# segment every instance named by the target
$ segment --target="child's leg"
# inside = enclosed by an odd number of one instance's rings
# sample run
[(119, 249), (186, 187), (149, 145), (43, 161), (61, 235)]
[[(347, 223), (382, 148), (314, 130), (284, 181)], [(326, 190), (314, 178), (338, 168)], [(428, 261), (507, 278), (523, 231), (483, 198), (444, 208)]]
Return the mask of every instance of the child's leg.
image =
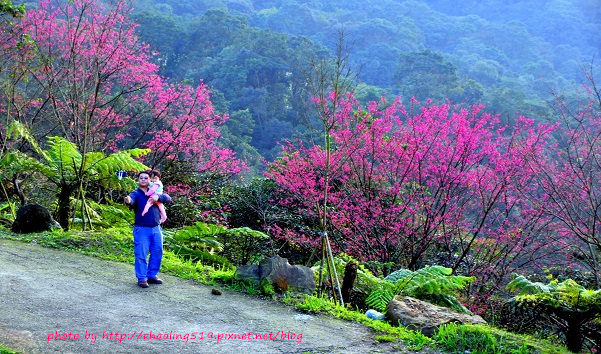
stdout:
[(159, 222), (163, 223), (167, 220), (166, 211), (164, 206), (163, 203), (159, 202), (154, 203), (157, 205), (160, 211), (161, 219), (161, 221)]
[(152, 206), (154, 202), (152, 198), (149, 198), (141, 215), (145, 215), (148, 211), (151, 206)]

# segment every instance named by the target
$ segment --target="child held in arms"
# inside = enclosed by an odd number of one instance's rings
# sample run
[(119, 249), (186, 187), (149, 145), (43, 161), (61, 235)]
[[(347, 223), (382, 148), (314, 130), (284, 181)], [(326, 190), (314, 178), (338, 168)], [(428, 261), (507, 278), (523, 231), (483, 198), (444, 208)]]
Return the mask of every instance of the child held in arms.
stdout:
[[(152, 170), (150, 173), (151, 182), (150, 182), (148, 190), (145, 195), (150, 197), (154, 194), (159, 195), (163, 194), (163, 185), (160, 179), (161, 176), (160, 172), (156, 170)], [(163, 203), (156, 202), (151, 198), (149, 198), (141, 215), (145, 215), (153, 204), (157, 205), (160, 211), (161, 218), (160, 222), (163, 223), (165, 222), (167, 218), (165, 209)]]

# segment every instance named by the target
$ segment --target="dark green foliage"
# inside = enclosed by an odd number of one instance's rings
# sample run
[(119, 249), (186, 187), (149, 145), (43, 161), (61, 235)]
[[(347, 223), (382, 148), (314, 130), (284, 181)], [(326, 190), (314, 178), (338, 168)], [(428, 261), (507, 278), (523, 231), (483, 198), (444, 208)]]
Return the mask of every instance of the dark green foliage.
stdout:
[(283, 216), (284, 210), (274, 202), (280, 197), (275, 181), (265, 178), (256, 177), (242, 185), (232, 185), (223, 190), (224, 197), (227, 201), (228, 211), (228, 222), (234, 227), (241, 227), (245, 226), (260, 230), (266, 230)]
[(217, 235), (225, 230), (225, 228), (215, 225), (200, 223), (198, 222), (193, 225), (176, 231), (164, 230), (164, 243), (173, 253), (182, 258), (191, 260), (194, 262), (199, 262), (203, 264), (228, 268), (232, 266), (226, 258), (215, 253), (223, 249), (222, 244), (217, 241)]
[(5, 13), (11, 16), (15, 17), (19, 17), (24, 15), (25, 13), (25, 3), (23, 3), (17, 6), (13, 4), (10, 0), (0, 0), (0, 16)]
[(414, 97), (419, 100), (423, 101), (429, 98), (437, 101), (441, 101), (448, 97), (451, 91), (460, 85), (456, 66), (444, 59), (442, 55), (429, 50), (420, 52), (404, 53), (400, 56), (398, 67), (399, 68), (395, 74), (395, 86), (400, 94), (404, 97)]
[(237, 265), (243, 265), (257, 261), (270, 253), (270, 249), (269, 245), (270, 241), (269, 237), (264, 233), (259, 231), (253, 230), (247, 227), (228, 229), (218, 235), (218, 239), (223, 245), (223, 250), (222, 254), (226, 257), (233, 263)]
[[(256, 150), (262, 156), (272, 160), (278, 154), (277, 140), (299, 136), (306, 141), (312, 138), (302, 130), (316, 117), (307, 107), (306, 64), (313, 58), (322, 58), (333, 53), (336, 28), (345, 28), (349, 50), (349, 62), (353, 71), (359, 73), (358, 81), (393, 96), (401, 94), (408, 100), (413, 94), (420, 98), (449, 99), (456, 103), (485, 103), (493, 113), (500, 113), (511, 121), (516, 112), (530, 116), (545, 110), (550, 90), (564, 90), (580, 82), (582, 61), (588, 62), (598, 46), (597, 34), (601, 28), (601, 17), (598, 2), (591, 0), (543, 2), (539, 0), (518, 1), (454, 2), (445, 0), (413, 1), (347, 1), (337, 0), (325, 2), (200, 0), (192, 2), (147, 0), (137, 7), (141, 38), (160, 53), (156, 57), (164, 74), (178, 81), (185, 80), (196, 82), (201, 79), (212, 88), (213, 96), (222, 96), (224, 101), (216, 105), (218, 111), (234, 114), (248, 109), (252, 123), (241, 135), (231, 134), (223, 141), (241, 156), (253, 156)], [(244, 137), (243, 142), (231, 136)]]
[(183, 255), (188, 258), (198, 259), (203, 258), (222, 265), (233, 263), (237, 265), (242, 265), (260, 258), (266, 254), (266, 246), (269, 241), (269, 237), (263, 233), (246, 227), (229, 229), (219, 225), (196, 222), (195, 224), (176, 230), (165, 230), (165, 242), (177, 255)]
[[(163, 167), (162, 180), (174, 202), (167, 207), (167, 214), (168, 218), (165, 224), (166, 228), (175, 228), (187, 226), (200, 221), (217, 224), (221, 224), (225, 222), (224, 217), (224, 212), (220, 196), (222, 188), (230, 183), (232, 176), (218, 173), (206, 172), (202, 173), (188, 161), (168, 161)], [(184, 186), (184, 188), (178, 188), (178, 186)]]

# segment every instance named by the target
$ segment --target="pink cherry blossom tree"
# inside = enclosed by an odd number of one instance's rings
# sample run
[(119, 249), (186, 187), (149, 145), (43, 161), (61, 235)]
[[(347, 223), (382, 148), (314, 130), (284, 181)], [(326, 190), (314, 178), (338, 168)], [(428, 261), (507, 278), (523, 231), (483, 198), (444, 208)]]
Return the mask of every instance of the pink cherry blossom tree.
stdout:
[(590, 275), (591, 287), (597, 288), (601, 287), (601, 91), (595, 81), (593, 67), (586, 72), (590, 84), (584, 87), (576, 101), (580, 103), (568, 102), (559, 95), (556, 95), (554, 110), (563, 128), (555, 134), (556, 142), (551, 153), (543, 160), (534, 160), (532, 166), (545, 197), (545, 203), (541, 204), (545, 211), (554, 218), (555, 233), (565, 241), (569, 248), (568, 260), (573, 268), (583, 270)]
[[(541, 241), (546, 220), (527, 191), (535, 188), (532, 171), (525, 166), (525, 161), (540, 158), (553, 126), (537, 125), (531, 120), (522, 117), (513, 128), (502, 127), (496, 118), (482, 111), (482, 107), (457, 108), (446, 105), (420, 104), (414, 101), (408, 110), (398, 99), (393, 102), (371, 102), (364, 108), (349, 95), (339, 101), (335, 128), (331, 133), (334, 146), (329, 166), (331, 185), (325, 185), (326, 152), (317, 146), (308, 147), (285, 145), (282, 158), (271, 165), (268, 176), (276, 181), (289, 196), (282, 203), (295, 206), (305, 219), (317, 218), (324, 189), (328, 189), (330, 207), (328, 211), (338, 248), (360, 259), (395, 263), (413, 270), (431, 263), (446, 265), (467, 274), (490, 278), (503, 278), (510, 270), (533, 262), (554, 246)], [(299, 244), (314, 245), (315, 238), (306, 233), (301, 234), (282, 229), (282, 235)]]
[[(50, 136), (61, 136), (76, 144), (83, 156), (92, 150), (107, 153), (134, 148), (152, 148), (142, 162), (154, 168), (164, 168), (177, 164), (185, 164), (187, 175), (214, 175), (230, 177), (244, 168), (244, 164), (236, 159), (233, 152), (218, 145), (219, 127), (228, 117), (216, 114), (211, 103), (208, 88), (201, 82), (196, 88), (186, 84), (171, 84), (158, 74), (158, 67), (152, 63), (149, 48), (136, 37), (136, 24), (130, 21), (131, 8), (126, 0), (107, 2), (96, 0), (75, 0), (71, 1), (43, 0), (38, 7), (28, 10), (25, 17), (14, 19), (12, 24), (0, 23), (0, 113), (3, 117), (0, 132), (4, 148), (27, 151), (27, 144), (8, 144), (4, 130), (14, 120), (24, 124), (39, 142)], [(180, 181), (186, 176), (178, 175)]]
[(3, 28), (0, 34), (0, 75), (6, 80), (0, 98), (0, 111), (8, 121), (14, 119), (26, 125), (37, 138), (54, 135), (63, 136), (76, 144), (83, 153), (90, 151), (103, 151), (107, 152), (136, 147), (149, 147), (153, 150), (144, 162), (151, 166), (160, 166), (166, 161), (185, 161), (197, 172), (236, 174), (243, 166), (231, 151), (218, 146), (219, 127), (228, 117), (215, 114), (206, 85), (200, 83), (197, 87), (181, 84), (169, 84), (158, 73), (158, 67), (152, 63), (149, 49), (135, 34), (136, 24), (129, 20), (131, 9), (124, 0), (108, 3), (96, 0), (78, 0), (68, 1), (45, 0), (40, 2), (39, 7), (28, 11), (25, 17), (14, 21), (14, 25)]

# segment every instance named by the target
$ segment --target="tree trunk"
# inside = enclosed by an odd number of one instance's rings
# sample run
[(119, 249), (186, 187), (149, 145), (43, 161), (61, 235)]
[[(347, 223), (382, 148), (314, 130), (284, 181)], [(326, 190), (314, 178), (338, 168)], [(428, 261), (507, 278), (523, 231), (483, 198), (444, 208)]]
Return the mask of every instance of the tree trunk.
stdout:
[(18, 196), (21, 204), (21, 206), (23, 206), (27, 204), (27, 199), (24, 193), (18, 180), (17, 176), (13, 177), (13, 187), (15, 191), (15, 192)]
[(73, 187), (69, 185), (62, 185), (59, 187), (58, 208), (57, 212), (58, 216), (58, 222), (65, 231), (69, 230), (70, 204), (70, 197), (73, 191)]
[(566, 338), (566, 346), (569, 351), (573, 352), (578, 353), (582, 350), (583, 342), (583, 338), (581, 330), (581, 321), (574, 319), (569, 319), (565, 322), (567, 322), (567, 329), (565, 334)]
[(354, 262), (348, 262), (346, 265), (344, 275), (341, 292), (344, 303), (350, 303), (350, 298), (357, 275), (357, 264)]

